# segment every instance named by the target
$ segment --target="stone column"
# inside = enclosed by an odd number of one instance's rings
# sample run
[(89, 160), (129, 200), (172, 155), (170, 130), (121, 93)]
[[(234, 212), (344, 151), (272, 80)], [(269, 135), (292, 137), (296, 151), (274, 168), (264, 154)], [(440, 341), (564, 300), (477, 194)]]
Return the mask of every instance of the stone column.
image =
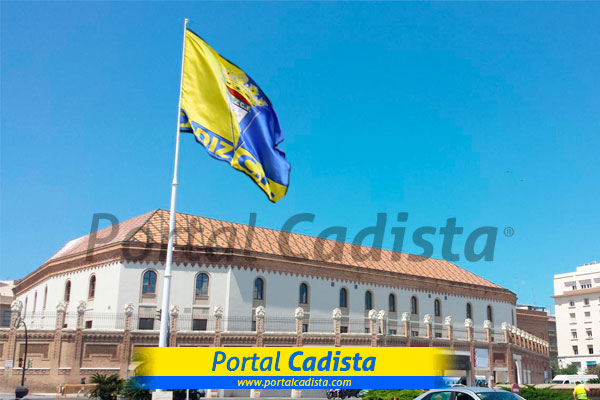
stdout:
[(520, 330), (515, 326), (512, 326), (511, 331), (513, 343), (517, 345), (517, 346), (521, 346)]
[(423, 322), (425, 329), (425, 337), (431, 339), (432, 335), (432, 326), (431, 315), (429, 314), (425, 314), (424, 317)]
[[(23, 308), (23, 303), (18, 300), (14, 300), (11, 304), (11, 317), (9, 330), (9, 334), (7, 344), (6, 356), (6, 360), (15, 360), (16, 346), (17, 330), (15, 326), (15, 322), (21, 315)], [(5, 379), (5, 383), (7, 378), (10, 379), (12, 369), (6, 367), (4, 370)]]
[(263, 337), (265, 329), (265, 317), (266, 311), (264, 306), (258, 306), (255, 311), (256, 325), (256, 347), (264, 347), (264, 342)]
[(371, 346), (376, 348), (377, 344), (377, 337), (378, 331), (377, 320), (378, 314), (376, 310), (373, 309), (368, 311), (368, 317), (369, 331), (371, 338)]
[(296, 343), (296, 347), (301, 347), (303, 344), (303, 330), (304, 318), (305, 314), (304, 313), (304, 309), (301, 307), (297, 307), (294, 314), (295, 320)]
[(54, 376), (58, 375), (61, 350), (62, 342), (62, 332), (65, 321), (65, 317), (67, 304), (63, 300), (57, 304), (56, 309), (56, 319), (53, 342), (51, 351), (52, 355), (50, 358), (51, 362), (50, 366), (51, 370), (51, 374)]
[(486, 342), (491, 342), (492, 340), (492, 325), (493, 327), (492, 321), (488, 320), (485, 320), (483, 324), (484, 334)]
[(132, 348), (131, 343), (132, 317), (134, 309), (133, 303), (129, 303), (124, 306), (124, 326), (123, 339), (121, 344), (120, 359), (120, 375), (122, 376), (129, 377), (129, 365), (131, 357), (131, 352)]
[(411, 314), (407, 312), (403, 312), (401, 318), (402, 325), (403, 331), (403, 335), (409, 338), (409, 341), (411, 336), (410, 331), (410, 322)]
[(178, 316), (181, 309), (176, 305), (172, 305), (169, 310), (170, 318), (169, 322), (170, 326), (169, 345), (171, 347), (177, 347), (177, 343), (178, 321)]
[(387, 337), (388, 333), (387, 326), (387, 315), (385, 311), (384, 310), (380, 310), (377, 315), (378, 321), (378, 328), (379, 336), (381, 339), (381, 343), (378, 344), (385, 347), (387, 344)]
[(516, 332), (516, 327), (511, 325), (507, 323), (502, 325), (502, 329), (504, 330), (504, 334), (506, 343), (506, 352), (505, 356), (508, 378), (509, 382), (508, 383), (512, 385), (515, 381), (514, 376), (514, 370), (515, 366), (513, 360), (513, 354), (514, 332)]
[(444, 325), (446, 330), (446, 338), (452, 342), (453, 340), (453, 324), (452, 317), (450, 316), (446, 316), (444, 321)]
[(466, 318), (464, 324), (466, 331), (466, 340), (468, 341), (472, 341), (474, 340), (473, 327), (473, 320), (469, 318)]
[(77, 318), (76, 323), (75, 338), (73, 348), (73, 357), (71, 361), (71, 376), (75, 377), (79, 377), (80, 373), (81, 362), (83, 350), (83, 324), (84, 316), (87, 306), (86, 301), (79, 301), (77, 308)]
[(488, 343), (488, 362), (490, 381), (489, 379), (490, 384), (494, 375), (494, 370), (493, 347), (492, 341), (493, 337), (492, 334), (493, 324), (491, 320), (485, 320), (483, 324), (484, 331), (486, 340)]
[(467, 339), (471, 345), (469, 347), (470, 361), (472, 368), (472, 372), (470, 375), (470, 379), (469, 386), (475, 386), (475, 373), (474, 366), (475, 364), (474, 355), (475, 348), (474, 344), (473, 323), (472, 319), (466, 318), (464, 324), (466, 329), (466, 333)]
[(223, 329), (223, 323), (222, 318), (223, 320), (224, 308), (220, 305), (216, 305), (213, 314), (214, 318), (214, 340), (213, 347), (221, 347), (221, 336)]
[(334, 331), (334, 346), (337, 347), (341, 346), (341, 326), (342, 312), (340, 308), (335, 308), (332, 312), (333, 325)]
[(510, 343), (510, 324), (506, 323), (508, 322), (504, 322), (501, 324), (501, 328), (503, 332), (503, 337), (504, 343)]

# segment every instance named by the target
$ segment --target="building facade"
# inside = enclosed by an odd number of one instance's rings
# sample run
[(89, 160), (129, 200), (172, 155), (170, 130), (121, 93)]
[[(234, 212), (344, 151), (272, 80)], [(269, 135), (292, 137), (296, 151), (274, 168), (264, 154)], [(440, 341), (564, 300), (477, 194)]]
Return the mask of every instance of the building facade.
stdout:
[(549, 326), (548, 330), (549, 338), (548, 342), (549, 342), (550, 359), (551, 365), (554, 364), (558, 365), (558, 355), (557, 334), (556, 319), (555, 315), (550, 315), (548, 321)]
[[(514, 293), (446, 261), (426, 258), (183, 214), (178, 214), (171, 296), (171, 345), (374, 345), (378, 346), (435, 345), (448, 346), (468, 361), (462, 373), (474, 379), (476, 374), (491, 377), (497, 382), (542, 382), (549, 369), (547, 342), (516, 327)], [(43, 366), (39, 373), (51, 375), (56, 382), (84, 375), (94, 368), (111, 368), (125, 375), (133, 346), (156, 343), (160, 319), (167, 313), (160, 309), (167, 238), (168, 211), (156, 210), (99, 232), (70, 241), (38, 269), (16, 283), (13, 314), (22, 316), (30, 329), (39, 333), (39, 359), (33, 363)], [(19, 354), (18, 334), (6, 331), (2, 355), (6, 360)]]
[(517, 327), (542, 339), (549, 342), (550, 350), (550, 363), (556, 363), (557, 361), (556, 324), (555, 317), (548, 312), (544, 307), (532, 305), (518, 304), (516, 308), (516, 315)]
[(600, 263), (594, 262), (577, 267), (574, 272), (554, 275), (554, 294), (557, 334), (558, 359), (560, 367), (565, 367), (570, 364), (575, 364), (582, 374), (589, 367), (597, 365), (600, 361)]
[(13, 300), (13, 293), (14, 281), (0, 281), (0, 327), (9, 327), (10, 323), (11, 313), (10, 307)]

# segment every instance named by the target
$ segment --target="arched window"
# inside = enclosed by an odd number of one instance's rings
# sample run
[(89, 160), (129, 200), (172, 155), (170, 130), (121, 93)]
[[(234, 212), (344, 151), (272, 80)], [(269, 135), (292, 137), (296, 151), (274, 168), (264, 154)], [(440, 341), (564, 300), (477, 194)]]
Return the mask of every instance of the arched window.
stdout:
[(146, 270), (143, 275), (142, 290), (142, 294), (155, 294), (156, 292), (156, 288), (157, 276), (156, 272), (151, 270)]
[(196, 276), (195, 290), (195, 297), (197, 298), (204, 297), (208, 297), (209, 277), (206, 273), (201, 273)]
[(302, 304), (308, 304), (308, 287), (306, 283), (301, 283), (300, 287), (299, 288), (299, 303)]
[(472, 307), (470, 303), (467, 303), (466, 306), (466, 318), (471, 319), (472, 319)]
[(47, 301), (47, 297), (48, 289), (47, 284), (44, 291), (43, 308), (43, 310), (45, 310)]
[(439, 299), (435, 299), (434, 302), (434, 316), (437, 317), (441, 317), (441, 303)]
[(37, 291), (35, 291), (34, 296), (33, 306), (32, 313), (33, 314), (35, 315), (36, 310), (37, 298)]
[(264, 298), (264, 282), (262, 278), (256, 278), (254, 282), (253, 298), (256, 300), (263, 300)]
[(346, 308), (348, 305), (348, 300), (347, 289), (345, 288), (341, 288), (339, 294), (339, 307), (342, 308)]
[(23, 316), (24, 318), (27, 314), (28, 303), (28, 299), (26, 296), (25, 300), (23, 312)]
[(493, 311), (491, 305), (488, 305), (487, 308), (487, 318), (488, 320), (493, 322)]
[(69, 280), (68, 279), (65, 285), (64, 296), (64, 301), (68, 303), (70, 301), (71, 289), (71, 281)]
[(389, 312), (396, 312), (396, 299), (394, 294), (390, 294), (389, 297)]
[(411, 299), (411, 314), (418, 314), (418, 301), (416, 297), (417, 296), (412, 296)]
[(365, 310), (369, 310), (373, 309), (373, 305), (372, 292), (370, 291), (366, 291), (365, 294)]
[(88, 299), (90, 300), (94, 299), (95, 295), (96, 283), (96, 276), (94, 275), (93, 274), (90, 278), (89, 282), (88, 295)]

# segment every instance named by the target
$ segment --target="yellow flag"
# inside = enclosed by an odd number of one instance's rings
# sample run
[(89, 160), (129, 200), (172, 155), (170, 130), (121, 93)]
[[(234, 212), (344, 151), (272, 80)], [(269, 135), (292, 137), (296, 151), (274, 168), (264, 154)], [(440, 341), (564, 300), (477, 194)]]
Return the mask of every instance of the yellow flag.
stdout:
[(269, 100), (255, 82), (241, 69), (221, 56), (199, 37), (188, 29), (186, 33), (181, 103), (182, 105), (180, 130), (193, 132), (198, 142), (203, 145), (209, 154), (215, 158), (229, 162), (231, 166), (247, 174), (267, 195), (271, 201), (276, 202), (284, 196), (289, 185), (290, 165), (278, 146), (284, 139), (276, 114)]

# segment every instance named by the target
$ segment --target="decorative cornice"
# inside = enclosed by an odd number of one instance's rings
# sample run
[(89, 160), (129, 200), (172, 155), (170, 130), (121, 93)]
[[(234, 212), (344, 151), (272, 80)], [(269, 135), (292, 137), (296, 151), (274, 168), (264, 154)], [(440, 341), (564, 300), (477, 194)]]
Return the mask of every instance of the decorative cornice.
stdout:
[[(365, 283), (401, 289), (485, 299), (516, 304), (516, 295), (508, 289), (484, 286), (424, 277), (349, 265), (232, 249), (176, 248), (173, 257), (174, 263), (186, 265), (212, 265), (220, 267), (232, 267), (242, 269), (254, 269), (258, 271), (269, 271), (316, 278)], [(166, 257), (166, 246), (137, 244), (127, 242), (115, 244), (96, 250), (92, 253), (84, 253), (71, 257), (47, 262), (35, 271), (16, 283), (13, 290), (16, 296), (48, 278), (91, 268), (110, 263), (127, 261), (131, 262), (162, 263)]]

